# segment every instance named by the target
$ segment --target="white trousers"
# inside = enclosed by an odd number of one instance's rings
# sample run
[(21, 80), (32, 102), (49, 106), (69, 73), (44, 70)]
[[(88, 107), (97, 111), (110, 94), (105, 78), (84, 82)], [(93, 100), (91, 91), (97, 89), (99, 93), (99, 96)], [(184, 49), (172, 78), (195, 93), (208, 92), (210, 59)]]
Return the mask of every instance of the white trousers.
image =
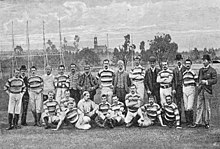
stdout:
[(184, 87), (183, 85), (183, 93), (184, 107), (186, 111), (194, 109), (193, 108), (194, 101), (195, 95), (195, 86), (190, 86)]
[(61, 99), (63, 99), (65, 97), (64, 92), (68, 89), (66, 88), (57, 88), (56, 91), (56, 98), (55, 96), (56, 101), (60, 104)]
[(29, 91), (29, 96), (30, 102), (31, 110), (37, 113), (41, 113), (42, 111), (43, 104), (42, 93), (37, 93), (33, 91)]
[(9, 96), (8, 111), (8, 113), (13, 114), (20, 114), (21, 111), (22, 99), (23, 94), (22, 93), (18, 94), (14, 94), (10, 93)]
[(144, 83), (142, 82), (137, 82), (133, 81), (133, 84), (135, 84), (137, 88), (137, 92), (140, 96), (141, 98), (141, 102), (144, 103), (144, 98), (145, 90)]

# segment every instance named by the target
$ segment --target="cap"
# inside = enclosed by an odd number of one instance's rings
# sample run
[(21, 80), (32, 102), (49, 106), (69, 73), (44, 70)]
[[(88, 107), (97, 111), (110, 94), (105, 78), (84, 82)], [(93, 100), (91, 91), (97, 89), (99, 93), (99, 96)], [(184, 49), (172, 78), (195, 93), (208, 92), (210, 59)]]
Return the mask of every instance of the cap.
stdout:
[(182, 60), (183, 58), (181, 54), (177, 54), (175, 58), (175, 60)]
[(26, 66), (24, 65), (23, 64), (20, 68), (20, 70), (27, 70)]
[(117, 63), (118, 65), (122, 64), (120, 65), (124, 65), (124, 62), (121, 60), (120, 59)]
[(202, 60), (206, 60), (211, 61), (211, 59), (210, 55), (206, 54), (204, 55), (203, 56)]
[(134, 56), (134, 60), (138, 59), (141, 60), (141, 58), (138, 54), (138, 56)]
[(156, 62), (156, 57), (154, 56), (150, 56), (149, 61), (150, 62)]

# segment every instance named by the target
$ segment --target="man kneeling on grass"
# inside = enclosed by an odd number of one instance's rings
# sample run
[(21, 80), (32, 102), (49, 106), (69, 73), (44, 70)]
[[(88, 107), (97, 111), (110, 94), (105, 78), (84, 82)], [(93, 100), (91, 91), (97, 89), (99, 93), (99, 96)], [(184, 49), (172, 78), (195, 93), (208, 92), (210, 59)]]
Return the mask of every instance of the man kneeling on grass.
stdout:
[(58, 103), (54, 98), (54, 94), (53, 91), (49, 91), (48, 94), (48, 100), (47, 100), (43, 103), (43, 107), (44, 111), (42, 115), (42, 117), (45, 123), (45, 129), (47, 129), (51, 127), (50, 123), (51, 124), (57, 124), (60, 120), (60, 115), (61, 115), (60, 111), (60, 107)]
[(159, 105), (155, 102), (155, 98), (154, 96), (150, 96), (149, 99), (149, 103), (146, 104), (141, 107), (140, 109), (143, 116), (140, 116), (144, 118), (142, 120), (141, 117), (138, 121), (139, 126), (144, 127), (151, 126), (149, 125), (154, 125), (157, 119), (158, 121), (159, 119), (161, 126), (167, 126), (165, 125), (164, 125), (162, 120), (161, 113), (161, 109)]
[(120, 99), (115, 95), (113, 95), (112, 101), (113, 99), (113, 104), (111, 106), (111, 118), (113, 121), (113, 125), (115, 126), (119, 126), (125, 123), (124, 122), (125, 117), (123, 113), (124, 111), (124, 104), (118, 100)]
[(180, 117), (178, 108), (176, 104), (174, 103), (171, 95), (167, 95), (165, 99), (166, 99), (166, 103), (164, 103), (163, 108), (163, 115), (164, 113), (163, 117), (164, 123), (170, 128), (174, 126), (178, 129), (183, 128), (180, 125)]
[(79, 129), (90, 129), (91, 127), (90, 123), (91, 119), (94, 119), (96, 115), (97, 105), (90, 99), (90, 95), (88, 91), (84, 91), (83, 94), (83, 99), (80, 100), (78, 104), (79, 114), (79, 119), (76, 124), (75, 127)]
[(103, 94), (101, 98), (102, 98), (101, 102), (98, 106), (97, 112), (96, 110), (97, 115), (95, 119), (96, 124), (100, 127), (103, 128), (114, 128), (113, 124), (113, 120), (111, 118), (111, 106), (107, 101), (107, 95), (105, 94)]

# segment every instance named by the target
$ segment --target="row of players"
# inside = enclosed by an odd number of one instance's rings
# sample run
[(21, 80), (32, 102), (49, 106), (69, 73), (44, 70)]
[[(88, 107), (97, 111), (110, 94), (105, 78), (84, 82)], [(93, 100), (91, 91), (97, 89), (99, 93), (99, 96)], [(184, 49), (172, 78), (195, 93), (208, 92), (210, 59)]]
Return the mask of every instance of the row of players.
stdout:
[[(204, 55), (203, 60), (204, 68), (199, 69), (198, 82), (195, 78), (195, 74), (191, 68), (192, 62), (189, 58), (185, 62), (185, 66), (181, 64), (182, 58), (180, 54), (175, 57), (179, 65), (172, 71), (169, 69), (167, 60), (162, 62), (162, 70), (156, 67), (156, 57), (150, 57), (150, 68), (146, 71), (140, 64), (140, 57), (135, 57), (135, 65), (129, 74), (124, 70), (124, 65), (123, 61), (119, 60), (118, 65), (118, 70), (115, 72), (109, 68), (109, 60), (103, 60), (103, 68), (98, 72), (97, 79), (92, 76), (88, 66), (84, 68), (85, 72), (79, 79), (79, 73), (75, 72), (76, 65), (71, 63), (71, 71), (70, 75), (65, 75), (65, 66), (61, 64), (58, 68), (58, 75), (54, 77), (51, 73), (51, 67), (47, 67), (46, 75), (40, 76), (36, 74), (37, 69), (33, 65), (30, 69), (30, 77), (27, 78), (22, 71), (25, 71), (26, 69), (15, 70), (15, 76), (6, 82), (5, 89), (9, 96), (8, 114), (9, 124), (9, 129), (14, 128), (11, 126), (17, 126), (17, 125), (22, 106), (22, 120), (21, 124), (25, 126), (26, 124), (27, 107), (29, 101), (31, 105), (31, 110), (33, 114), (36, 126), (41, 126), (40, 122), (43, 102), (43, 99), (47, 99), (47, 94), (49, 90), (55, 90), (55, 100), (60, 104), (61, 99), (64, 98), (64, 93), (66, 90), (70, 90), (71, 97), (75, 99), (77, 105), (80, 98), (78, 91), (80, 90), (82, 94), (85, 91), (89, 91), (91, 100), (92, 101), (98, 87), (100, 88), (101, 94), (107, 94), (107, 101), (112, 105), (112, 95), (115, 94), (119, 99), (122, 102), (126, 105), (126, 96), (129, 92), (129, 87), (132, 83), (135, 85), (141, 101), (141, 105), (145, 103), (145, 89), (149, 96), (154, 96), (156, 100), (156, 103), (163, 107), (166, 102), (167, 95), (174, 95), (175, 102), (178, 108), (180, 115), (182, 110), (181, 104), (184, 100), (184, 109), (187, 123), (191, 125), (193, 124), (193, 109), (196, 85), (197, 83), (199, 90), (199, 96), (197, 102), (197, 111), (196, 124), (202, 123), (202, 116), (205, 110), (205, 124), (209, 127), (210, 115), (210, 106), (209, 101), (212, 95), (212, 85), (217, 84), (217, 72), (210, 65), (211, 60), (209, 55)], [(20, 70), (22, 74), (20, 77)], [(206, 103), (203, 102), (204, 99)]]
[(166, 102), (161, 110), (160, 106), (155, 102), (154, 96), (149, 96), (149, 103), (145, 104), (141, 106), (141, 102), (140, 97), (136, 90), (137, 90), (135, 85), (131, 85), (130, 89), (130, 93), (126, 95), (126, 99), (125, 103), (127, 108), (126, 109), (123, 103), (119, 101), (117, 95), (112, 97), (113, 102), (111, 105), (107, 100), (107, 95), (105, 94), (101, 95), (101, 102), (97, 105), (90, 99), (90, 95), (88, 91), (83, 92), (83, 97), (76, 106), (75, 100), (72, 97), (71, 99), (69, 90), (65, 90), (65, 97), (61, 100), (60, 104), (54, 99), (54, 95), (53, 91), (49, 91), (48, 97), (49, 96), (48, 100), (44, 102), (43, 106), (44, 111), (42, 115), (43, 120), (45, 123), (45, 129), (51, 128), (52, 125), (57, 125), (55, 130), (60, 129), (63, 123), (75, 125), (76, 128), (81, 129), (90, 129), (91, 127), (90, 123), (93, 119), (99, 127), (109, 128), (113, 128), (121, 125), (126, 124), (126, 127), (130, 127), (136, 124), (141, 127), (146, 127), (155, 124), (158, 120), (162, 126), (166, 126), (180, 128), (180, 118), (178, 109), (176, 104), (172, 100), (172, 96), (166, 96)]

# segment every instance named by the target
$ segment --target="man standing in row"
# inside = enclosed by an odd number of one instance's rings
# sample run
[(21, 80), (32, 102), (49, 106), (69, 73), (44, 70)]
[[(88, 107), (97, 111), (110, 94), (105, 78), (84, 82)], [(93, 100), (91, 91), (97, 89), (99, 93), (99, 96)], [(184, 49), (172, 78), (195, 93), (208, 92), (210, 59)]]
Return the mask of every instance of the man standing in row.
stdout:
[(20, 77), (22, 79), (23, 79), (26, 89), (22, 98), (22, 112), (21, 121), (21, 125), (26, 126), (27, 126), (27, 122), (26, 121), (28, 106), (29, 100), (29, 95), (27, 87), (28, 89), (28, 77), (26, 76), (26, 72), (27, 70), (25, 65), (22, 65), (20, 69), (21, 74)]
[[(198, 80), (199, 82), (198, 92), (197, 109), (196, 119), (194, 127), (199, 126), (197, 125), (205, 123), (205, 128), (209, 129), (208, 128), (210, 127), (209, 123), (210, 124), (211, 113), (210, 102), (213, 98), (213, 93), (212, 86), (217, 83), (217, 74), (216, 70), (212, 67), (210, 65), (211, 59), (209, 55), (203, 55), (203, 63), (204, 67), (199, 70)], [(205, 117), (203, 121), (203, 114), (205, 114), (204, 117)]]
[(98, 88), (98, 83), (96, 78), (91, 74), (90, 67), (91, 66), (87, 65), (84, 67), (84, 71), (85, 71), (81, 76), (79, 80), (78, 87), (81, 93), (81, 94), (85, 91), (89, 91), (90, 95), (90, 99), (93, 101), (94, 101), (94, 97), (96, 93), (96, 89)]
[(181, 54), (177, 54), (175, 59), (177, 62), (177, 66), (178, 67), (174, 68), (173, 73), (173, 79), (172, 88), (173, 88), (172, 92), (174, 96), (174, 102), (177, 104), (180, 115), (180, 120), (181, 118), (182, 109), (183, 95), (183, 73), (186, 69), (186, 67), (181, 63), (183, 63), (183, 59)]
[(130, 80), (129, 75), (124, 69), (124, 62), (121, 60), (119, 60), (118, 63), (118, 70), (115, 75), (114, 83), (114, 87), (113, 92), (119, 99), (120, 103), (121, 101), (125, 106), (125, 98), (126, 94), (130, 93), (129, 92), (129, 87), (131, 83)]
[(160, 71), (160, 69), (156, 67), (156, 58), (153, 56), (152, 55), (149, 59), (150, 67), (151, 68), (147, 69), (144, 80), (145, 89), (147, 90), (148, 96), (152, 95), (152, 96), (156, 97), (156, 98), (155, 102), (160, 105), (161, 104), (160, 101), (160, 92), (159, 94), (160, 84), (155, 80), (157, 80), (157, 76)]
[(134, 56), (135, 65), (133, 69), (131, 70), (129, 76), (132, 82), (132, 84), (134, 84), (135, 85), (137, 89), (137, 93), (141, 96), (141, 104), (145, 103), (144, 102), (144, 95), (145, 91), (144, 84), (145, 70), (140, 64), (141, 58), (140, 56), (136, 56), (135, 58)]
[(99, 80), (101, 91), (101, 95), (103, 94), (107, 94), (108, 101), (111, 105), (112, 101), (113, 90), (113, 86), (114, 76), (115, 78), (114, 72), (113, 70), (109, 68), (109, 60), (107, 59), (106, 58), (103, 62), (103, 66), (104, 68), (99, 71), (97, 75), (97, 79)]
[(172, 89), (172, 87), (173, 73), (168, 67), (168, 62), (164, 59), (163, 58), (162, 65), (162, 69), (158, 74), (157, 79), (157, 83), (160, 83), (160, 92), (161, 106), (163, 107), (166, 102), (166, 97), (167, 95), (171, 95)]
[(60, 65), (58, 69), (58, 71), (59, 71), (57, 76), (55, 77), (54, 84), (56, 91), (56, 98), (55, 98), (58, 103), (60, 104), (60, 101), (63, 97), (64, 99), (64, 94), (65, 90), (66, 90), (70, 87), (70, 83), (69, 76), (65, 74), (64, 75), (65, 70), (65, 66), (64, 65)]
[(54, 81), (55, 77), (54, 76), (51, 72), (52, 72), (52, 70), (51, 66), (47, 65), (45, 69), (46, 69), (46, 74), (43, 75), (42, 78), (44, 82), (43, 93), (43, 101), (46, 101), (48, 98), (48, 92), (52, 90), (55, 90), (54, 85)]
[(77, 87), (79, 79), (80, 79), (80, 73), (76, 70), (77, 68), (76, 69), (76, 64), (73, 63), (70, 65), (70, 69), (71, 71), (69, 75), (70, 84), (69, 88), (70, 86), (70, 96), (75, 99), (77, 105), (78, 101), (79, 103), (80, 97), (80, 92)]

